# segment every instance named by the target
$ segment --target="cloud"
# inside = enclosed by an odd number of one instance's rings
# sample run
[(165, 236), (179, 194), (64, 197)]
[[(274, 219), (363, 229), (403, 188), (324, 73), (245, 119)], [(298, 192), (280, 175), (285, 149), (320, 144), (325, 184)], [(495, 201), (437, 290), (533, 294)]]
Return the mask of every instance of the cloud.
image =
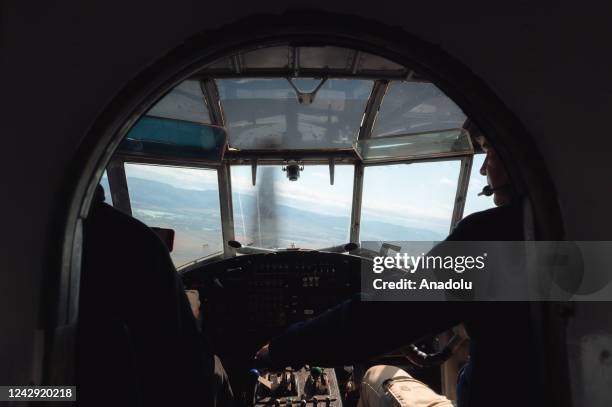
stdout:
[(205, 190), (218, 189), (217, 172), (214, 170), (176, 167), (142, 164), (132, 164), (126, 163), (125, 166), (129, 184), (129, 177), (141, 178), (153, 181), (163, 182), (175, 187), (192, 190)]
[(446, 185), (452, 186), (456, 186), (457, 184), (457, 182), (445, 177), (444, 177), (439, 180), (439, 183)]

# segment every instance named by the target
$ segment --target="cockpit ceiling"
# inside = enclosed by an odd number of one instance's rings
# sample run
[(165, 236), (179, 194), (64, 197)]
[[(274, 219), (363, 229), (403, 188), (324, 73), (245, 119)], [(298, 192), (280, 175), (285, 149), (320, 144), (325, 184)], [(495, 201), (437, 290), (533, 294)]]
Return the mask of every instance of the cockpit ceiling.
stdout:
[[(330, 79), (321, 85), (312, 103), (304, 104), (299, 102), (296, 92), (286, 78), (267, 79), (223, 79), (217, 80), (220, 101), (223, 109), (231, 147), (244, 150), (263, 149), (350, 149), (356, 140), (361, 122), (373, 85), (373, 80), (341, 79)], [(319, 84), (320, 80), (306, 79), (299, 79), (294, 81), (295, 86), (305, 91), (310, 91)]]
[(220, 77), (245, 76), (256, 74), (265, 76), (308, 75), (318, 74), (330, 77), (354, 77), (398, 79), (405, 79), (410, 76), (413, 80), (426, 80), (413, 73), (410, 69), (381, 57), (368, 53), (356, 50), (332, 46), (310, 47), (295, 47), (284, 45), (249, 50), (217, 60), (200, 71), (199, 75)]
[[(355, 50), (336, 47), (304, 47), (275, 46), (247, 51), (220, 59), (171, 90), (150, 109), (147, 116), (195, 124), (205, 127), (217, 126), (226, 130), (229, 150), (235, 152), (274, 151), (289, 152), (293, 151), (350, 152), (363, 161), (375, 160), (412, 159), (437, 146), (442, 146), (439, 151), (433, 151), (431, 157), (464, 154), (466, 133), (461, 131), (466, 121), (466, 115), (454, 102), (432, 83), (419, 78), (407, 68), (381, 57)], [(370, 141), (378, 138), (385, 139), (377, 142)], [(195, 151), (202, 146), (194, 146)]]

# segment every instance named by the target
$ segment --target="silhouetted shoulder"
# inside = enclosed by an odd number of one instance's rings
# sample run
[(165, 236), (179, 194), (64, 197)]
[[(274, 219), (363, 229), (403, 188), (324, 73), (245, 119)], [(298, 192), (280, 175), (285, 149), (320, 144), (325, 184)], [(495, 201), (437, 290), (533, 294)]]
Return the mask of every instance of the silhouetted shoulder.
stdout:
[(515, 241), (524, 240), (522, 211), (520, 205), (506, 205), (508, 206), (497, 207), (471, 214), (460, 221), (446, 240), (451, 241)]

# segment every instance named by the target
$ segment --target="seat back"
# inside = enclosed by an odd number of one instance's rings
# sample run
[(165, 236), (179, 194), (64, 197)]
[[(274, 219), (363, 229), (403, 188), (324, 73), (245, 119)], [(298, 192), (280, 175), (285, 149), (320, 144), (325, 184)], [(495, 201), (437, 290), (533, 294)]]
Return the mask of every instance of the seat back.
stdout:
[[(198, 331), (179, 277), (170, 258), (167, 248), (153, 231), (140, 222), (116, 210), (98, 199), (92, 206), (84, 228), (81, 291), (80, 298), (77, 379), (80, 400), (86, 405), (109, 405), (141, 403), (145, 404), (163, 402), (184, 405), (198, 405), (210, 382), (212, 355), (205, 348)], [(115, 397), (109, 387), (122, 389), (123, 401)]]

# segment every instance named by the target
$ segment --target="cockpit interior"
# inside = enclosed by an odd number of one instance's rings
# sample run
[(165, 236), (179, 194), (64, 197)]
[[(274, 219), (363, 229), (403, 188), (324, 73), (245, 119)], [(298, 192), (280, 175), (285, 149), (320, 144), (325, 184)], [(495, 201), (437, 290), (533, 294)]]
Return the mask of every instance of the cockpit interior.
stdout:
[[(8, 400), (9, 405), (40, 403), (26, 392), (57, 385), (66, 397), (48, 404), (94, 406), (220, 406), (309, 405), (373, 407), (362, 391), (376, 366), (396, 368), (399, 388), (420, 383), (455, 407), (503, 406), (608, 407), (612, 404), (612, 293), (611, 144), (609, 119), (612, 97), (609, 2), (398, 2), (176, 1), (80, 2), (60, 0), (34, 7), (28, 2), (3, 2), (1, 11), (3, 176), (1, 268), (0, 405), (4, 405), (9, 386), (20, 388), (23, 402)], [(367, 297), (365, 277), (377, 279), (376, 262), (419, 246), (418, 254), (467, 243), (478, 257), (487, 242), (509, 255), (478, 276), (488, 284), (471, 296), (451, 287), (433, 290), (438, 301), (388, 284), (387, 295), (409, 301), (355, 301)], [(491, 156), (507, 176), (497, 187), (490, 178)], [(482, 294), (517, 294), (511, 301), (478, 297)], [(532, 271), (534, 279), (521, 279), (516, 272)], [(504, 191), (513, 205), (499, 204)], [(512, 205), (510, 216), (483, 216), (502, 213)]]
[[(479, 129), (449, 96), (420, 71), (363, 50), (329, 45), (305, 46), (281, 42), (222, 55), (172, 84), (127, 125), (105, 167), (98, 169), (105, 203), (149, 226), (163, 242), (190, 298), (199, 330), (225, 367), (240, 405), (355, 405), (359, 397), (357, 382), (367, 367), (378, 363), (400, 366), (451, 400), (455, 400), (457, 374), (469, 357), (467, 337), (449, 353), (447, 345), (461, 328), (435, 333), (386, 354), (348, 366), (296, 366), (276, 371), (258, 371), (259, 382), (253, 381), (253, 355), (265, 343), (293, 323), (309, 320), (360, 291), (359, 268), (374, 256), (395, 249), (400, 241), (441, 242), (464, 216), (495, 206), (490, 193), (486, 194), (487, 180), (479, 173), (485, 156), (475, 138)], [(321, 332), (321, 341), (311, 346), (325, 346), (327, 332)], [(89, 278), (84, 268), (83, 282)]]

